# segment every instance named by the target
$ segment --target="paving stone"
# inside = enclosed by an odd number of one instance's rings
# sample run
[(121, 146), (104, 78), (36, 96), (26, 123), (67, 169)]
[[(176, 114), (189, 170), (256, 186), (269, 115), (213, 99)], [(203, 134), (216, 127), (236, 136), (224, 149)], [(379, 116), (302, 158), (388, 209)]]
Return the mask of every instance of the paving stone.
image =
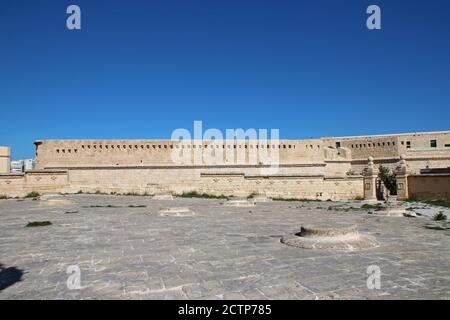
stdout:
[[(172, 199), (169, 207), (186, 207), (196, 213), (193, 217), (162, 217), (157, 214), (160, 208), (169, 206), (168, 201), (136, 196), (68, 195), (66, 199), (71, 203), (68, 209), (42, 206), (36, 201), (22, 201), (0, 200), (0, 299), (336, 299), (450, 299), (450, 238), (447, 231), (428, 229), (423, 226), (437, 224), (430, 219), (435, 213), (446, 209), (426, 207), (422, 216), (410, 218), (369, 215), (365, 210), (340, 210), (344, 206), (357, 208), (360, 202), (289, 202), (275, 201), (258, 204), (250, 209), (223, 206), (223, 200), (209, 199)], [(283, 236), (292, 235), (303, 225), (324, 224), (357, 224), (360, 232), (376, 237), (380, 247), (354, 252), (341, 252), (290, 247), (279, 242)], [(367, 289), (367, 268), (374, 265), (381, 269), (381, 290)], [(81, 289), (70, 290), (67, 286), (67, 280), (72, 274), (67, 273), (68, 266), (78, 266), (81, 273)], [(52, 221), (51, 226), (30, 228), (25, 227), (29, 221)], [(63, 214), (67, 210), (79, 212), (71, 214)]]

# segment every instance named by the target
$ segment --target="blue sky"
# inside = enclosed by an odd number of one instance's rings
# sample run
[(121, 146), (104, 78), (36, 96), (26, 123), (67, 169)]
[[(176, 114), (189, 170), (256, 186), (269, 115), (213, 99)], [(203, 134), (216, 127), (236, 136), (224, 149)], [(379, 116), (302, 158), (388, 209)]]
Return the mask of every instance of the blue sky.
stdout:
[[(175, 128), (193, 128), (193, 120), (202, 120), (204, 128), (279, 128), (281, 138), (294, 139), (315, 137), (443, 130), (450, 129), (450, 0), (413, 1), (397, 0), (382, 1), (280, 0), (177, 0), (143, 1), (105, 0), (41, 1), (2, 0), (0, 4), (0, 145), (11, 145), (14, 159), (32, 157), (34, 153), (33, 141), (40, 139), (135, 139), (169, 138)], [(66, 7), (71, 4), (80, 5), (82, 13), (82, 31), (69, 31), (66, 27)], [(366, 7), (371, 4), (380, 5), (382, 12), (382, 30), (370, 31), (366, 28)]]

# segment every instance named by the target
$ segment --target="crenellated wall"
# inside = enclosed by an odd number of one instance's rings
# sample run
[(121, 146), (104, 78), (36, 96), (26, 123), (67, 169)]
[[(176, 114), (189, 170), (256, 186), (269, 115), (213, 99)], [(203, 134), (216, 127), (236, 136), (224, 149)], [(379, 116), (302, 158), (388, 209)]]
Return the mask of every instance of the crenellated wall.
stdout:
[[(270, 141), (263, 143), (256, 141), (226, 141), (219, 143), (211, 141), (203, 142), (190, 141), (183, 143), (167, 140), (56, 140), (36, 141), (36, 156), (38, 169), (64, 168), (75, 167), (116, 166), (153, 166), (218, 164), (231, 166), (245, 164), (273, 163), (275, 160), (282, 164), (306, 163), (323, 162), (324, 156), (323, 146), (321, 139), (296, 141), (292, 140), (282, 140), (275, 143)], [(174, 159), (188, 160), (181, 163), (174, 161)]]

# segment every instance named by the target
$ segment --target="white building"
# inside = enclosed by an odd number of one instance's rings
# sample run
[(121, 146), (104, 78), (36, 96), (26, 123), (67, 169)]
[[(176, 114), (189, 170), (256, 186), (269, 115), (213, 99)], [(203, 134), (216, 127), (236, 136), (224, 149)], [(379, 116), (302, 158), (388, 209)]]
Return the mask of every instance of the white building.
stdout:
[(23, 173), (24, 171), (24, 161), (22, 160), (14, 160), (10, 162), (11, 173)]
[(11, 173), (22, 173), (26, 171), (29, 171), (34, 170), (35, 166), (35, 160), (33, 159), (26, 159), (24, 160), (17, 160), (11, 161)]

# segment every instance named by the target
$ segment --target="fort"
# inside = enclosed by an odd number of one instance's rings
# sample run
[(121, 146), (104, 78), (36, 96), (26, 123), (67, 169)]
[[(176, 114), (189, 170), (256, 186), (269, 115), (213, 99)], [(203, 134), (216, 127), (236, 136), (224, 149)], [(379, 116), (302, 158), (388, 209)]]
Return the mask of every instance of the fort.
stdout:
[[(85, 192), (149, 194), (178, 194), (195, 191), (201, 193), (243, 197), (256, 194), (272, 197), (278, 197), (325, 200), (340, 200), (375, 197), (376, 169), (381, 165), (399, 172), (397, 181), (400, 197), (427, 197), (440, 192), (439, 196), (448, 196), (450, 192), (448, 173), (434, 174), (425, 172), (431, 169), (445, 169), (450, 167), (450, 131), (344, 137), (330, 137), (300, 140), (239, 140), (211, 141), (193, 140), (185, 141), (161, 140), (35, 140), (37, 169), (23, 174), (0, 174), (0, 194), (12, 197), (23, 196), (32, 191), (43, 193), (70, 193)], [(174, 155), (185, 160), (179, 163)]]

